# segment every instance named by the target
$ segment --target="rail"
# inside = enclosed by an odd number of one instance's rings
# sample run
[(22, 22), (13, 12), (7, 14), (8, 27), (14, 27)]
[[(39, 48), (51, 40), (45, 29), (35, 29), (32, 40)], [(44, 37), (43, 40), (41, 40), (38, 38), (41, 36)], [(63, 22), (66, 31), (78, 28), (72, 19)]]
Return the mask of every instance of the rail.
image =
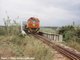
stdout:
[(42, 41), (44, 42), (42, 43), (44, 43), (58, 51), (60, 53), (64, 55), (70, 59), (73, 60), (80, 60), (80, 54), (77, 53), (72, 51), (69, 49), (63, 47), (54, 43), (50, 41), (51, 40), (41, 35), (35, 34), (36, 35), (32, 35), (34, 36)]

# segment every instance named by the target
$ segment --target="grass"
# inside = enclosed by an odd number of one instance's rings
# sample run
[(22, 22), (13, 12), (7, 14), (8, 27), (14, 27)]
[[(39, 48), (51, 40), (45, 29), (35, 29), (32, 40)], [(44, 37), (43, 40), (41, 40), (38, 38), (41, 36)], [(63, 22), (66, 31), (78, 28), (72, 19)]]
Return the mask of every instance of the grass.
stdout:
[(68, 41), (66, 45), (71, 47), (75, 49), (80, 52), (80, 44), (75, 41), (69, 41), (69, 43)]
[(53, 60), (53, 58), (54, 54), (52, 54), (51, 49), (47, 46), (41, 42), (37, 39), (30, 35), (29, 37), (28, 35), (24, 37), (19, 35), (14, 35), (8, 36), (4, 35), (6, 36), (0, 36), (0, 56), (4, 57), (2, 56), (7, 57), (34, 57), (35, 59), (36, 60)]
[(58, 32), (54, 29), (50, 28), (40, 28), (40, 31), (47, 33), (51, 33), (56, 34)]

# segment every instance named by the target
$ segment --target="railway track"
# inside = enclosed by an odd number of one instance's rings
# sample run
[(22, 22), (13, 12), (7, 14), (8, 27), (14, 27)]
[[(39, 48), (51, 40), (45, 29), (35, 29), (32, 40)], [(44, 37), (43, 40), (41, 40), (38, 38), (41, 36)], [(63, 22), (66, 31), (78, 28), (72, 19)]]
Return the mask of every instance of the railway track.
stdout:
[(72, 60), (80, 60), (80, 54), (77, 53), (68, 49), (61, 46), (50, 41), (50, 39), (38, 34), (37, 34), (33, 35), (33, 36), (39, 39), (44, 43), (51, 47), (60, 53), (66, 56), (67, 57)]

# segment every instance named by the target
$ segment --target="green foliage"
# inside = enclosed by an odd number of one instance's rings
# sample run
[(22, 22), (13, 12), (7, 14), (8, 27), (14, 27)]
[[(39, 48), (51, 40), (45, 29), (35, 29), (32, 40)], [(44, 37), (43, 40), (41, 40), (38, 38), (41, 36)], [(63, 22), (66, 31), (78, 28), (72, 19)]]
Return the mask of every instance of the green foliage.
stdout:
[(69, 26), (65, 26), (63, 27), (59, 30), (59, 34), (62, 34), (63, 36), (63, 40), (66, 41), (71, 41), (69, 40), (75, 41), (79, 43), (80, 43), (80, 27)]
[(1, 25), (0, 31), (0, 35), (5, 35), (5, 30)]
[(76, 33), (76, 37), (77, 35), (80, 39), (80, 28), (77, 28)]
[(59, 34), (62, 34), (63, 36), (63, 40), (66, 42), (66, 46), (67, 45), (79, 51), (80, 51), (80, 27), (78, 26), (66, 26), (62, 27), (59, 31)]
[(68, 31), (74, 31), (75, 30), (73, 26), (64, 26), (59, 30), (59, 34), (63, 34)]

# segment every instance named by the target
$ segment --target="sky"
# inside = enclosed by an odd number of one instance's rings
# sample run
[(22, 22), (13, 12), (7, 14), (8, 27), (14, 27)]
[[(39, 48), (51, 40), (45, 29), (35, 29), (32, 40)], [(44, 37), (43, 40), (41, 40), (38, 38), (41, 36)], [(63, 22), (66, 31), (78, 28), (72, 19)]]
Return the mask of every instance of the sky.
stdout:
[(58, 26), (71, 25), (74, 20), (75, 24), (76, 24), (80, 25), (80, 0), (0, 0), (0, 25), (1, 25), (5, 24), (3, 22), (3, 18), (6, 18), (6, 16), (9, 16), (11, 20), (15, 20), (20, 23), (22, 21), (27, 21), (27, 19), (29, 19), (31, 17), (35, 17), (39, 18), (40, 22), (40, 25), (43, 26)]

